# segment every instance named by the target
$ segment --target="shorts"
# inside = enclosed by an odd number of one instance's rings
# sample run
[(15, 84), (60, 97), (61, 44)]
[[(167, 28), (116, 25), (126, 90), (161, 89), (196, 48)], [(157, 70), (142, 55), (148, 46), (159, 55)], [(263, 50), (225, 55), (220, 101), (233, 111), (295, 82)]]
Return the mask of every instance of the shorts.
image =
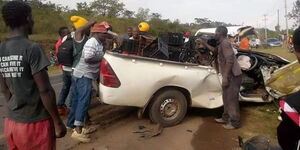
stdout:
[(52, 120), (45, 120), (37, 122), (31, 123), (19, 123), (14, 121), (7, 118), (4, 121), (4, 134), (9, 150), (55, 150), (56, 148), (56, 144), (55, 129)]

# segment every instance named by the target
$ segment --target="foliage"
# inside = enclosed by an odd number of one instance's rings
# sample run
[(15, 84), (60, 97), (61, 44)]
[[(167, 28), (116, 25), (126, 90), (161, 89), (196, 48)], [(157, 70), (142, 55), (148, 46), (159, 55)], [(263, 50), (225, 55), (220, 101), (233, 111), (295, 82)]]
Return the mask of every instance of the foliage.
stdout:
[(133, 18), (135, 13), (134, 11), (126, 10), (123, 12), (123, 17), (126, 18)]
[(121, 11), (122, 13), (124, 10), (124, 3), (120, 2), (118, 1), (120, 0), (96, 0), (92, 2), (91, 5), (92, 10), (96, 12), (97, 14), (108, 17), (116, 17), (121, 15)]
[[(32, 7), (35, 24), (34, 32), (39, 34), (50, 35), (50, 37), (54, 37), (53, 35), (57, 35), (57, 29), (62, 26), (71, 26), (69, 19), (72, 15), (78, 15), (84, 17), (88, 19), (94, 19), (98, 21), (107, 21), (113, 26), (113, 30), (121, 35), (126, 33), (127, 28), (130, 26), (136, 26), (142, 21), (147, 21), (150, 25), (150, 32), (153, 36), (157, 36), (160, 32), (181, 32), (190, 31), (195, 32), (201, 28), (216, 27), (220, 25), (230, 26), (231, 24), (211, 20), (207, 18), (195, 18), (195, 23), (188, 23), (182, 24), (178, 19), (173, 21), (167, 19), (163, 19), (161, 14), (155, 12), (151, 12), (149, 8), (139, 8), (137, 12), (125, 9), (125, 5), (119, 0), (95, 0), (89, 3), (85, 2), (77, 3), (77, 9), (69, 9), (66, 5), (65, 7), (49, 2), (49, 0), (26, 0)], [(4, 24), (2, 19), (0, 19), (0, 33), (6, 33), (7, 29)], [(0, 0), (0, 7), (2, 7), (6, 0)]]
[(150, 17), (149, 12), (150, 14), (150, 9), (146, 8), (147, 9), (143, 8), (139, 8), (136, 14), (135, 15), (136, 19), (138, 19), (140, 21), (148, 21), (148, 20)]
[(214, 28), (220, 26), (234, 26), (234, 24), (226, 23), (217, 21), (213, 21), (207, 18), (194, 18), (195, 22), (196, 23), (191, 25), (195, 28)]
[(294, 3), (293, 9), (292, 10), (288, 15), (289, 18), (294, 20), (295, 21), (294, 23), (294, 27), (298, 27), (300, 24), (300, 0), (296, 0)]

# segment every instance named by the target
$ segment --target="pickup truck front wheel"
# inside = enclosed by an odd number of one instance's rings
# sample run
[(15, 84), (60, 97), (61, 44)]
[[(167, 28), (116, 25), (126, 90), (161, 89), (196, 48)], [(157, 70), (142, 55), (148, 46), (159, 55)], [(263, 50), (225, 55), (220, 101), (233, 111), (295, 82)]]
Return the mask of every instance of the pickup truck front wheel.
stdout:
[(187, 102), (186, 98), (180, 91), (171, 89), (169, 89), (158, 93), (154, 98), (150, 107), (149, 114), (150, 119), (155, 123), (157, 123), (165, 127), (173, 126), (179, 124), (184, 118), (186, 114), (187, 110)]

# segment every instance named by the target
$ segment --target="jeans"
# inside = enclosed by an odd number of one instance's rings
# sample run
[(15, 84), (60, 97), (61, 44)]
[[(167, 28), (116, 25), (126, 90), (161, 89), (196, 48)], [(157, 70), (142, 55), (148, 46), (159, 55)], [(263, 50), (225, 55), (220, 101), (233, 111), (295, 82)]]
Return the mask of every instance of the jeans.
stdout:
[(58, 101), (57, 106), (64, 106), (68, 97), (69, 94), (69, 102), (67, 104), (68, 107), (71, 108), (71, 101), (73, 96), (72, 94), (72, 90), (71, 86), (72, 82), (72, 77), (71, 72), (65, 71), (63, 71), (63, 76), (62, 74), (63, 80), (63, 84), (59, 97)]
[(81, 126), (81, 128), (84, 124), (84, 120), (87, 114), (88, 109), (91, 101), (92, 89), (92, 79), (90, 79), (85, 77), (79, 78), (73, 77), (72, 82), (74, 88), (73, 95), (71, 110), (71, 112), (69, 113), (67, 125), (68, 127), (73, 128), (76, 126)]

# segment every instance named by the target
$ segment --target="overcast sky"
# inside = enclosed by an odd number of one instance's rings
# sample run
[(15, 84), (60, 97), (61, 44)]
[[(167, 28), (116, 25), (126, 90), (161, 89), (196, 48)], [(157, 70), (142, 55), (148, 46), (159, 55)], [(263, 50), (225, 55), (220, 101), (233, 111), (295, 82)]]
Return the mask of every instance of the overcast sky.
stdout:
[[(213, 20), (236, 24), (245, 25), (249, 25), (257, 27), (264, 27), (263, 15), (267, 14), (267, 27), (274, 30), (274, 27), (277, 23), (277, 10), (280, 9), (280, 20), (281, 28), (285, 29), (284, 8), (284, 0), (119, 0), (124, 3), (126, 8), (133, 11), (137, 11), (139, 7), (145, 8), (149, 8), (152, 12), (156, 12), (161, 14), (163, 18), (167, 18), (172, 20), (179, 19), (183, 23), (190, 22), (188, 23), (194, 22), (195, 17), (201, 18), (205, 17)], [(94, 0), (49, 0), (52, 2), (75, 8), (77, 2), (90, 2)], [(287, 0), (289, 12), (292, 8), (294, 0)], [(288, 24), (292, 25), (291, 20)]]

